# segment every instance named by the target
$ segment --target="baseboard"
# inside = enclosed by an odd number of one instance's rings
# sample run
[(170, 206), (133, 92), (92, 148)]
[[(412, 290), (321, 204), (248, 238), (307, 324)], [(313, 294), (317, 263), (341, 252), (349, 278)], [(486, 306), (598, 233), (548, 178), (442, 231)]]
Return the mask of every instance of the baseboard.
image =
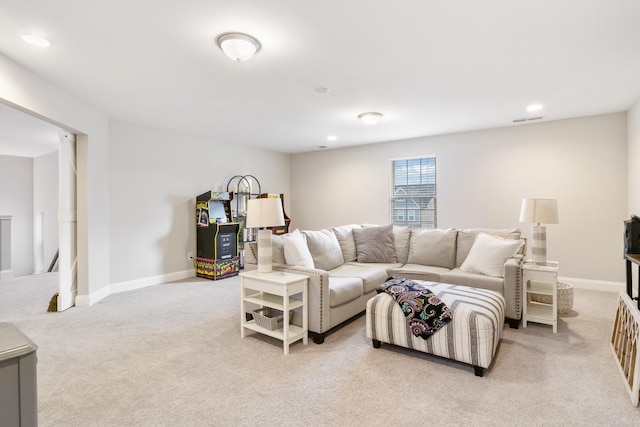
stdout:
[(75, 299), (75, 306), (82, 307), (89, 306), (96, 303), (101, 300), (105, 298), (111, 294), (110, 286), (106, 286), (91, 294), (87, 295), (77, 295)]
[(6, 279), (11, 278), (13, 277), (12, 270), (10, 269), (8, 270), (0, 270), (0, 279)]
[(111, 284), (89, 295), (81, 295), (76, 297), (76, 306), (87, 306), (92, 305), (112, 294), (130, 291), (142, 288), (194, 277), (196, 276), (195, 269), (186, 270), (159, 275), (128, 281)]
[[(196, 276), (195, 269), (189, 269), (145, 278), (122, 282), (112, 284), (101, 289), (89, 295), (78, 295), (75, 300), (75, 306), (90, 306), (112, 294), (134, 290), (146, 287), (190, 278)], [(559, 277), (558, 280), (572, 284), (574, 288), (618, 293), (626, 291), (626, 286), (624, 282), (602, 281), (568, 277)]]
[(626, 285), (624, 282), (602, 281), (586, 279), (566, 277), (559, 277), (558, 281), (569, 283), (576, 289), (583, 289), (601, 291), (618, 293), (621, 292), (626, 292)]

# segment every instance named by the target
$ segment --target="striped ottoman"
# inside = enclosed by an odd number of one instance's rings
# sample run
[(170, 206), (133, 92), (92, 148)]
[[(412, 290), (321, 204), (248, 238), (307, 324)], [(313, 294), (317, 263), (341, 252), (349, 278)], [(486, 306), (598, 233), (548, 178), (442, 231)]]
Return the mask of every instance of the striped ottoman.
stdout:
[(476, 376), (483, 376), (485, 368), (489, 367), (498, 345), (504, 324), (505, 300), (499, 293), (485, 289), (431, 282), (417, 281), (424, 284), (450, 308), (452, 313), (452, 321), (426, 340), (420, 337), (415, 337), (408, 328), (405, 316), (400, 307), (390, 295), (382, 292), (368, 301), (366, 311), (366, 335), (373, 340), (374, 348), (379, 348), (382, 342), (396, 345), (472, 365)]

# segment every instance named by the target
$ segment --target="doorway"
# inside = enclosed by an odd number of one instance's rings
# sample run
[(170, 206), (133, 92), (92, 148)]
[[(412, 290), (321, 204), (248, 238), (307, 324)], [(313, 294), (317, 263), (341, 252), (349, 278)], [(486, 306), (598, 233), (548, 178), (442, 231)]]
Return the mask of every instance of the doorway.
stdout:
[[(17, 164), (22, 164), (27, 156), (32, 158), (32, 206), (20, 206), (26, 202), (18, 197), (8, 201), (12, 194), (6, 194), (0, 204), (4, 210), (17, 211), (20, 215), (13, 215), (14, 224), (13, 228), (12, 257), (17, 268), (14, 274), (20, 276), (47, 271), (56, 251), (60, 248), (61, 252), (58, 261), (58, 312), (74, 305), (77, 293), (76, 228), (76, 164), (75, 135), (45, 121), (6, 105), (0, 103), (0, 133), (3, 137), (0, 146), (0, 155), (5, 156), (3, 160), (11, 162), (14, 157)], [(53, 296), (48, 294), (47, 300)]]

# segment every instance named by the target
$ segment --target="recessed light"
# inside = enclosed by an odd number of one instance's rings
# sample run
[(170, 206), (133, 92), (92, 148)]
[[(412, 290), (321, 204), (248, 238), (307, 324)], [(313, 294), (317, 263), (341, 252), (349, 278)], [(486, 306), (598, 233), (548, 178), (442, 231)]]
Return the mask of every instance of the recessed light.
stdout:
[(543, 109), (543, 106), (540, 104), (533, 104), (526, 107), (526, 111), (531, 112), (539, 111)]
[(42, 37), (33, 35), (23, 35), (22, 38), (24, 41), (34, 46), (41, 47), (49, 47), (51, 44), (48, 40)]
[(335, 135), (329, 135), (328, 137), (327, 135), (327, 140), (330, 141), (335, 141), (337, 140), (337, 136)]

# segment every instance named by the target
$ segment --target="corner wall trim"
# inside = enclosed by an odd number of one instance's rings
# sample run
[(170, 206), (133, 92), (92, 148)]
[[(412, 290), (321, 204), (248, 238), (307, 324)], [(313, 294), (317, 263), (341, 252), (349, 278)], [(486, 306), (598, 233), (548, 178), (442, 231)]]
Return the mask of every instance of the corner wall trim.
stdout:
[(76, 306), (89, 306), (94, 304), (112, 294), (130, 291), (142, 288), (194, 277), (196, 276), (195, 269), (185, 270), (128, 281), (111, 284), (89, 295), (80, 295), (76, 297)]

